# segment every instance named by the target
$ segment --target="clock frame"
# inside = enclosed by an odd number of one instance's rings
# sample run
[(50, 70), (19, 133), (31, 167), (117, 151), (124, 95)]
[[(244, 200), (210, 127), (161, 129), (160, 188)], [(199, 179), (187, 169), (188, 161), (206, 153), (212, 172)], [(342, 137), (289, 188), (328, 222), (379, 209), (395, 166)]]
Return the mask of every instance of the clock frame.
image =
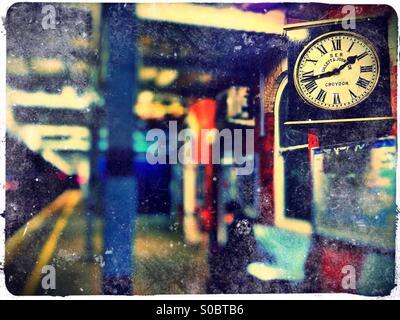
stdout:
[(342, 31), (338, 30), (329, 32), (321, 35), (309, 42), (302, 50), (297, 58), (294, 68), (294, 73), (293, 78), (296, 90), (306, 103), (322, 109), (336, 111), (354, 107), (369, 97), (375, 88), (379, 80), (380, 68), (379, 56), (374, 46), (368, 39), (363, 36), (351, 31)]
[[(307, 126), (327, 126), (333, 124), (345, 123), (350, 124), (354, 122), (364, 121), (373, 122), (382, 122), (390, 126), (387, 122), (393, 123), (394, 119), (391, 106), (390, 83), (390, 72), (387, 20), (381, 17), (375, 18), (356, 19), (356, 30), (344, 30), (342, 24), (342, 20), (329, 20), (307, 23), (287, 25), (285, 31), (288, 37), (288, 43), (287, 47), (288, 53), (288, 96), (286, 108), (284, 112), (285, 116), (283, 120), (284, 124), (288, 126), (296, 125)], [(295, 66), (298, 58), (308, 45), (320, 37), (332, 32), (352, 32), (360, 37), (367, 39), (373, 46), (379, 61), (379, 77), (374, 87), (365, 98), (350, 107), (337, 110), (324, 109), (308, 103), (297, 91), (295, 83)], [(305, 35), (301, 38), (295, 36), (298, 34)]]

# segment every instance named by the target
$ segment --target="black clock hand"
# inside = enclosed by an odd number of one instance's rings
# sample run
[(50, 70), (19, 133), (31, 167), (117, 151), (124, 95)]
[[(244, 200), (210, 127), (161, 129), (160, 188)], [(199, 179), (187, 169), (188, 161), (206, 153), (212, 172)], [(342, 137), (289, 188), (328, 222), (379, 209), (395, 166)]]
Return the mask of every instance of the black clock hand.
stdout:
[(338, 73), (336, 69), (333, 70), (325, 73), (320, 74), (316, 76), (315, 75), (315, 79), (319, 79), (327, 77), (329, 77)]
[(307, 81), (317, 80), (322, 78), (329, 77), (333, 75), (337, 74), (336, 68), (335, 70), (327, 72), (318, 75), (308, 76), (310, 77), (305, 77), (301, 80), (309, 82)]
[(351, 64), (354, 64), (357, 60), (357, 56), (349, 56), (344, 64), (337, 68), (331, 71), (327, 72), (317, 75), (311, 76), (306, 78), (307, 80), (307, 81), (311, 80), (316, 80), (327, 77), (331, 77), (330, 76), (339, 74), (341, 70), (342, 70), (347, 66)]
[(357, 56), (349, 56), (347, 59), (346, 63), (344, 63), (344, 64), (335, 70), (339, 73), (340, 73), (340, 71), (344, 69), (347, 66), (351, 64), (354, 64), (357, 60)]

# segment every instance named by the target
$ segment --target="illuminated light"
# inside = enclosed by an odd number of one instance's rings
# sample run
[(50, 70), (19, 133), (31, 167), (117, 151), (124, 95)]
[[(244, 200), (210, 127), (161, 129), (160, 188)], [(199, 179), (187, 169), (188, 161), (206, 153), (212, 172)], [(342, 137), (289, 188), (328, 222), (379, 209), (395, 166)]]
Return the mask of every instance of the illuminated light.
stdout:
[(9, 88), (8, 86), (6, 91), (7, 97), (7, 104), (11, 106), (15, 105), (23, 107), (39, 107), (65, 109), (74, 109), (79, 110), (89, 108), (92, 104), (96, 104), (100, 105), (103, 104), (103, 99), (93, 90), (87, 90), (83, 95), (78, 95), (76, 90), (70, 86), (64, 86), (62, 89), (60, 94), (53, 94), (42, 91), (33, 92), (29, 92), (22, 90)]
[(59, 59), (53, 58), (34, 58), (32, 59), (31, 60), (31, 66), (32, 72), (40, 74), (45, 74), (49, 75), (53, 74), (57, 74), (61, 73), (65, 71), (65, 66), (63, 61)]
[(96, 49), (96, 42), (91, 40), (90, 38), (86, 38), (80, 37), (78, 38), (74, 38), (70, 40), (70, 43), (72, 47), (79, 49), (92, 49), (90, 50)]
[(152, 102), (154, 98), (154, 93), (150, 91), (143, 91), (139, 93), (138, 98), (137, 98), (139, 103), (147, 104), (152, 103)]
[[(134, 112), (140, 117), (144, 119), (158, 119), (163, 117), (167, 114), (175, 115), (175, 117), (183, 115), (185, 112), (185, 108), (179, 102), (179, 98), (169, 95), (155, 94), (151, 91), (143, 91), (139, 93), (136, 105), (134, 107)], [(160, 100), (167, 100), (172, 102), (164, 104), (157, 101)]]
[(32, 126), (23, 126), (20, 131), (20, 135), (22, 140), (24, 141), (28, 148), (34, 151), (36, 151), (40, 149), (42, 145), (42, 141), (40, 133)]
[(51, 163), (63, 172), (69, 175), (71, 175), (73, 172), (70, 165), (59, 155), (52, 150), (48, 149), (46, 149), (41, 153), (44, 159), (49, 162)]
[(87, 127), (79, 126), (56, 125), (45, 125), (29, 124), (22, 126), (23, 130), (27, 130), (32, 133), (35, 132), (42, 136), (51, 136), (55, 135), (60, 136), (60, 135), (65, 136), (73, 136), (81, 138), (88, 139), (90, 132)]
[(79, 185), (82, 185), (87, 183), (88, 181), (87, 179), (82, 177), (83, 176), (77, 175), (77, 178), (76, 178)]
[(107, 127), (103, 127), (99, 129), (99, 135), (100, 139), (106, 139), (108, 136), (108, 131)]
[(132, 135), (133, 145), (133, 149), (134, 151), (139, 153), (143, 152), (144, 153), (146, 152), (148, 148), (148, 144), (144, 133), (138, 130), (136, 131), (134, 131)]
[(71, 151), (69, 150), (82, 151), (88, 151), (90, 148), (90, 143), (87, 141), (80, 140), (74, 139), (68, 139), (70, 140), (56, 141), (49, 141), (43, 142), (43, 148), (48, 148), (54, 150), (58, 150), (63, 151), (61, 150), (66, 150)]
[(78, 181), (80, 185), (88, 183), (90, 176), (90, 163), (87, 158), (85, 158), (80, 161), (79, 162), (76, 169), (76, 172), (78, 176)]
[(224, 222), (229, 225), (231, 225), (234, 221), (234, 217), (233, 213), (226, 213), (223, 218)]
[(159, 116), (163, 117), (163, 114), (159, 115), (159, 110), (156, 110), (153, 106), (154, 93), (150, 91), (144, 91), (140, 92), (137, 98), (137, 102), (134, 108), (137, 115), (142, 118), (145, 119), (155, 118)]
[(25, 59), (21, 58), (7, 58), (7, 74), (9, 74), (21, 76), (25, 76), (25, 75), (29, 74), (29, 69)]
[(164, 117), (167, 113), (167, 111), (165, 105), (157, 103), (154, 103), (152, 106), (152, 117), (155, 118), (159, 119)]
[(151, 67), (141, 67), (139, 71), (139, 79), (143, 81), (148, 81), (152, 80), (156, 78), (158, 74), (158, 72), (157, 68)]
[(202, 209), (200, 213), (201, 220), (203, 225), (206, 229), (206, 230), (210, 230), (212, 221), (211, 222), (212, 216), (211, 211), (208, 209)]
[(139, 104), (139, 102), (136, 106), (136, 113), (140, 118), (145, 119), (159, 119), (163, 118), (166, 114), (166, 109), (164, 105), (154, 103), (146, 104)]
[[(90, 133), (88, 128), (79, 126), (70, 126), (62, 125), (58, 126), (48, 125), (25, 125), (21, 127), (20, 135), (22, 139), (27, 145), (27, 146), (33, 150), (45, 149), (58, 150), (75, 150), (86, 151), (90, 149)], [(65, 139), (61, 140), (43, 140), (44, 137), (50, 138), (53, 136), (65, 136)], [(39, 138), (40, 140), (40, 146), (39, 143)]]
[(285, 22), (285, 15), (283, 11), (279, 10), (271, 10), (265, 14), (261, 14), (250, 12), (245, 12), (233, 7), (219, 8), (204, 5), (177, 3), (157, 3), (151, 4), (145, 3), (141, 3), (137, 5), (137, 16), (142, 19), (165, 21), (169, 22), (193, 25), (254, 32), (259, 32), (275, 34), (283, 34), (283, 29)]
[(206, 83), (210, 82), (213, 78), (211, 74), (207, 73), (203, 73), (198, 75), (198, 81), (201, 83)]
[(155, 81), (156, 85), (160, 87), (164, 87), (169, 85), (174, 82), (177, 78), (178, 74), (177, 70), (169, 69), (164, 69), (160, 70)]
[(106, 151), (108, 148), (108, 142), (105, 140), (100, 140), (98, 143), (98, 149), (101, 151)]
[(70, 70), (75, 73), (82, 74), (87, 74), (89, 73), (91, 68), (89, 64), (82, 61), (78, 61), (80, 62), (73, 63)]
[(287, 32), (287, 37), (292, 41), (298, 41), (298, 42), (306, 40), (309, 36), (309, 31), (306, 29), (294, 29), (296, 30), (291, 30)]
[(185, 107), (179, 104), (175, 103), (174, 103), (167, 107), (168, 113), (176, 117), (182, 116), (185, 112)]
[(164, 118), (166, 114), (170, 114), (176, 117), (183, 115), (185, 113), (185, 109), (182, 105), (173, 100), (178, 100), (173, 98), (172, 97), (173, 102), (170, 104), (163, 104), (153, 100), (158, 100), (155, 94), (151, 91), (141, 91), (138, 96), (136, 105), (134, 107), (134, 111), (140, 118), (145, 119), (159, 119)]

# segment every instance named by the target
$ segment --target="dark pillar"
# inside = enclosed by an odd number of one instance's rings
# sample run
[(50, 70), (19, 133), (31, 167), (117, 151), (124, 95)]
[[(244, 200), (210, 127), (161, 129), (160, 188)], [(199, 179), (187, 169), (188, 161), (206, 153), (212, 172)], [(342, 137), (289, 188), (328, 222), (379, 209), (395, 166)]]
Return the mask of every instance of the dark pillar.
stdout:
[(103, 4), (104, 30), (108, 54), (107, 73), (104, 92), (106, 105), (108, 134), (107, 175), (105, 186), (104, 241), (104, 257), (105, 265), (103, 271), (103, 294), (114, 294), (125, 295), (132, 294), (133, 266), (132, 246), (133, 240), (134, 222), (136, 207), (136, 185), (133, 173), (133, 160), (132, 135), (134, 123), (132, 108), (136, 99), (136, 76), (137, 72), (136, 57), (136, 42), (134, 4)]

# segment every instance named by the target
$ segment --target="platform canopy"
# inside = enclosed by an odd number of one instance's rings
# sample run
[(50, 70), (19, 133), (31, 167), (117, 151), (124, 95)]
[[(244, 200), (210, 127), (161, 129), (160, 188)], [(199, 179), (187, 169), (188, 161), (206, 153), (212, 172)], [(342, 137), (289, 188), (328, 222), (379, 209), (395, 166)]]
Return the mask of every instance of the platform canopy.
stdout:
[[(138, 4), (136, 12), (138, 18), (138, 46), (144, 67), (153, 67), (177, 70), (178, 74), (171, 87), (165, 87), (161, 89), (167, 91), (185, 95), (198, 92), (217, 93), (231, 84), (235, 84), (249, 80), (249, 77), (258, 77), (260, 72), (267, 72), (272, 65), (274, 60), (279, 58), (283, 55), (286, 42), (283, 32), (284, 20), (284, 12), (280, 10), (272, 10), (265, 13), (244, 12), (234, 7), (191, 4), (163, 4)], [(202, 81), (197, 81), (193, 78), (197, 73)]]

